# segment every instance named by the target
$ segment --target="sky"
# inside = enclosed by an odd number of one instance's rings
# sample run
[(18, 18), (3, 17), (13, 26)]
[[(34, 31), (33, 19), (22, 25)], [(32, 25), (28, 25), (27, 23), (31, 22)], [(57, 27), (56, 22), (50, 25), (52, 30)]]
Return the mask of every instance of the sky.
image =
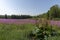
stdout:
[(36, 15), (41, 14), (47, 12), (50, 8), (51, 7), (56, 4), (60, 5), (60, 0), (0, 0), (0, 15), (6, 15), (4, 14), (11, 15)]

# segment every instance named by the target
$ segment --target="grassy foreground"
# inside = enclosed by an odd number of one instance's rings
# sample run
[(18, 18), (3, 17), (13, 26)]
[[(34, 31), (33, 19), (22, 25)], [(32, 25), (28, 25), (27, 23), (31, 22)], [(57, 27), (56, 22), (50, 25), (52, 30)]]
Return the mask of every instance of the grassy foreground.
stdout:
[[(30, 40), (27, 36), (34, 28), (35, 30), (35, 25), (29, 24), (20, 25), (10, 24), (0, 24), (0, 40)], [(45, 40), (60, 40), (60, 36), (56, 36), (54, 37), (49, 37)]]
[(27, 35), (30, 31), (34, 29), (34, 26), (32, 24), (28, 24), (27, 26), (27, 24), (23, 25), (19, 25), (9, 24), (0, 24), (0, 40), (29, 40), (27, 37)]

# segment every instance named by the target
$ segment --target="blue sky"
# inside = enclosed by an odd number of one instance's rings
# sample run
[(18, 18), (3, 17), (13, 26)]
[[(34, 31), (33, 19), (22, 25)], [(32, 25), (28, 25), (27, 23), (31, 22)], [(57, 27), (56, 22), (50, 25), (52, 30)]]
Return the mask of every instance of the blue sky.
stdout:
[(48, 11), (50, 8), (52, 6), (56, 4), (60, 5), (60, 0), (0, 0), (0, 15), (6, 15), (4, 14), (11, 15), (13, 14), (18, 15), (36, 15), (41, 14)]

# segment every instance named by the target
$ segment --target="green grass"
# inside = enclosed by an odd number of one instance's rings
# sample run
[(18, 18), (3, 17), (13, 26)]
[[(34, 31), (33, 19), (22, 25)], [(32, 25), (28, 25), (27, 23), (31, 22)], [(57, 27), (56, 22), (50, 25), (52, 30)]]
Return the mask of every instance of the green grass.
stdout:
[[(35, 29), (35, 25), (29, 24), (20, 25), (10, 24), (0, 24), (0, 40), (29, 40), (29, 38), (27, 36), (30, 32), (31, 31), (34, 29)], [(54, 37), (48, 37), (48, 40), (60, 40), (60, 36), (56, 36)], [(60, 30), (58, 29), (55, 28), (57, 27), (53, 28), (59, 31), (57, 32), (60, 32)]]
[(53, 18), (53, 20), (58, 21), (60, 21), (60, 18)]
[(56, 36), (54, 37), (48, 37), (48, 40), (60, 40), (60, 36)]
[(32, 24), (19, 25), (9, 24), (0, 24), (0, 40), (29, 40), (27, 36), (27, 34), (35, 28)]

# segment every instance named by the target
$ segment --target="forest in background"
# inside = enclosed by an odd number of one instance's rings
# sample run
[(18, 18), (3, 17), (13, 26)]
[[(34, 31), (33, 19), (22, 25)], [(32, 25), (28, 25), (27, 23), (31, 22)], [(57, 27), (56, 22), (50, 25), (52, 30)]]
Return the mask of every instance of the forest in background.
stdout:
[(23, 19), (32, 18), (32, 16), (28, 15), (10, 15), (4, 14), (6, 15), (0, 15), (0, 18), (5, 19)]
[(60, 6), (58, 5), (53, 5), (47, 12), (37, 16), (38, 17), (42, 18), (46, 18), (48, 19), (51, 18), (49, 19), (59, 20), (60, 18)]

